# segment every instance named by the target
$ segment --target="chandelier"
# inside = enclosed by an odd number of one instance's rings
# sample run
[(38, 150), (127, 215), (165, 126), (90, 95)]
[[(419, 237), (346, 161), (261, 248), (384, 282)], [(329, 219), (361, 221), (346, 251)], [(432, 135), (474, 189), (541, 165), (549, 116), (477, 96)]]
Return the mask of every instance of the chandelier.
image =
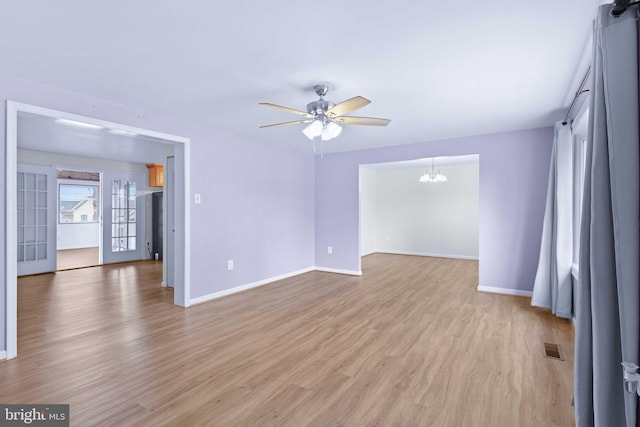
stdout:
[(447, 178), (445, 174), (440, 170), (436, 171), (434, 167), (434, 158), (431, 158), (431, 171), (427, 170), (419, 177), (419, 182), (425, 183), (429, 183), (446, 182)]

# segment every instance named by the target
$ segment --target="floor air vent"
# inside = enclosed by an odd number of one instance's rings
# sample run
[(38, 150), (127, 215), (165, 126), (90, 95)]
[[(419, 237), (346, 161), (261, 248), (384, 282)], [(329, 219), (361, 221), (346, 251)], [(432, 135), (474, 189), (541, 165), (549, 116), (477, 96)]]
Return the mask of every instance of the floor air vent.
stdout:
[(559, 345), (552, 343), (544, 343), (545, 357), (563, 361), (565, 359), (564, 358), (561, 352)]

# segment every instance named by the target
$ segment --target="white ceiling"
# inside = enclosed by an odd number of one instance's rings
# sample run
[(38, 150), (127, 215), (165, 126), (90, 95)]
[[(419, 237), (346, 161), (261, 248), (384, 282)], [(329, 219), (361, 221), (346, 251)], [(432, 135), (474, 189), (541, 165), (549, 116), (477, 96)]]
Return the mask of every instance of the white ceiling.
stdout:
[(164, 163), (166, 156), (173, 154), (173, 146), (171, 142), (143, 135), (120, 135), (111, 133), (113, 129), (104, 128), (94, 129), (75, 126), (70, 124), (58, 123), (55, 118), (23, 112), (18, 112), (18, 148), (22, 149), (40, 151), (85, 157), (124, 161), (131, 163)]
[(546, 126), (563, 117), (580, 70), (578, 66), (588, 40), (598, 0), (541, 0), (531, 1), (493, 0), (462, 2), (400, 0), (344, 1), (328, 0), (318, 4), (287, 0), (272, 2), (251, 0), (219, 1), (117, 0), (105, 2), (32, 0), (4, 2), (0, 16), (0, 73), (15, 75), (167, 115), (202, 123), (271, 143), (311, 151), (311, 143), (301, 134), (302, 125), (258, 130), (262, 124), (296, 120), (296, 116), (258, 106), (258, 102), (270, 102), (304, 110), (307, 103), (316, 99), (311, 87), (319, 82), (332, 85), (327, 99), (338, 102), (360, 94), (373, 103), (351, 115), (391, 118), (389, 127), (346, 126), (338, 138), (326, 144), (325, 151), (341, 151)]

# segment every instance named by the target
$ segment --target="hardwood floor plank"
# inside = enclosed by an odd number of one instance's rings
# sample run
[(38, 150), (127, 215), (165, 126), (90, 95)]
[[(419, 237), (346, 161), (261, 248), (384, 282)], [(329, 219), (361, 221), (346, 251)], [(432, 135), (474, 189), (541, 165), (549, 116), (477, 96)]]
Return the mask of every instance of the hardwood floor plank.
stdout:
[[(363, 257), (363, 277), (311, 272), (185, 309), (173, 305), (173, 291), (160, 287), (162, 263), (149, 261), (61, 272), (18, 279), (18, 359), (0, 363), (0, 401), (4, 403), (70, 403), (72, 425), (167, 426), (206, 425), (350, 425), (503, 426), (574, 425), (572, 408), (573, 328), (569, 322), (530, 306), (527, 298), (478, 293), (477, 261), (379, 254)], [(562, 362), (542, 357), (544, 341), (560, 344), (566, 360)]]

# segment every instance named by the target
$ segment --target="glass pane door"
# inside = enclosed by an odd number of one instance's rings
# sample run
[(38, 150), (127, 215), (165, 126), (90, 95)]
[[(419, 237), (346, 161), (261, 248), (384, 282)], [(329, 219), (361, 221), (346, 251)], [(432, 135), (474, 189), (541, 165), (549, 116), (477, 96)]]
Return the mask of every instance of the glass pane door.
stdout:
[(53, 192), (52, 182), (55, 176), (50, 168), (42, 168), (23, 165), (18, 167), (17, 178), (17, 249), (18, 275), (35, 274), (55, 270), (55, 200), (52, 196)]
[(116, 179), (112, 181), (112, 233), (111, 244), (112, 252), (134, 251), (137, 249), (136, 240), (137, 235), (136, 226), (136, 185), (135, 181), (128, 181)]
[(131, 261), (144, 259), (144, 221), (145, 217), (144, 198), (144, 175), (132, 173), (103, 172), (103, 197), (102, 201), (103, 237), (102, 262), (106, 264), (110, 263)]

